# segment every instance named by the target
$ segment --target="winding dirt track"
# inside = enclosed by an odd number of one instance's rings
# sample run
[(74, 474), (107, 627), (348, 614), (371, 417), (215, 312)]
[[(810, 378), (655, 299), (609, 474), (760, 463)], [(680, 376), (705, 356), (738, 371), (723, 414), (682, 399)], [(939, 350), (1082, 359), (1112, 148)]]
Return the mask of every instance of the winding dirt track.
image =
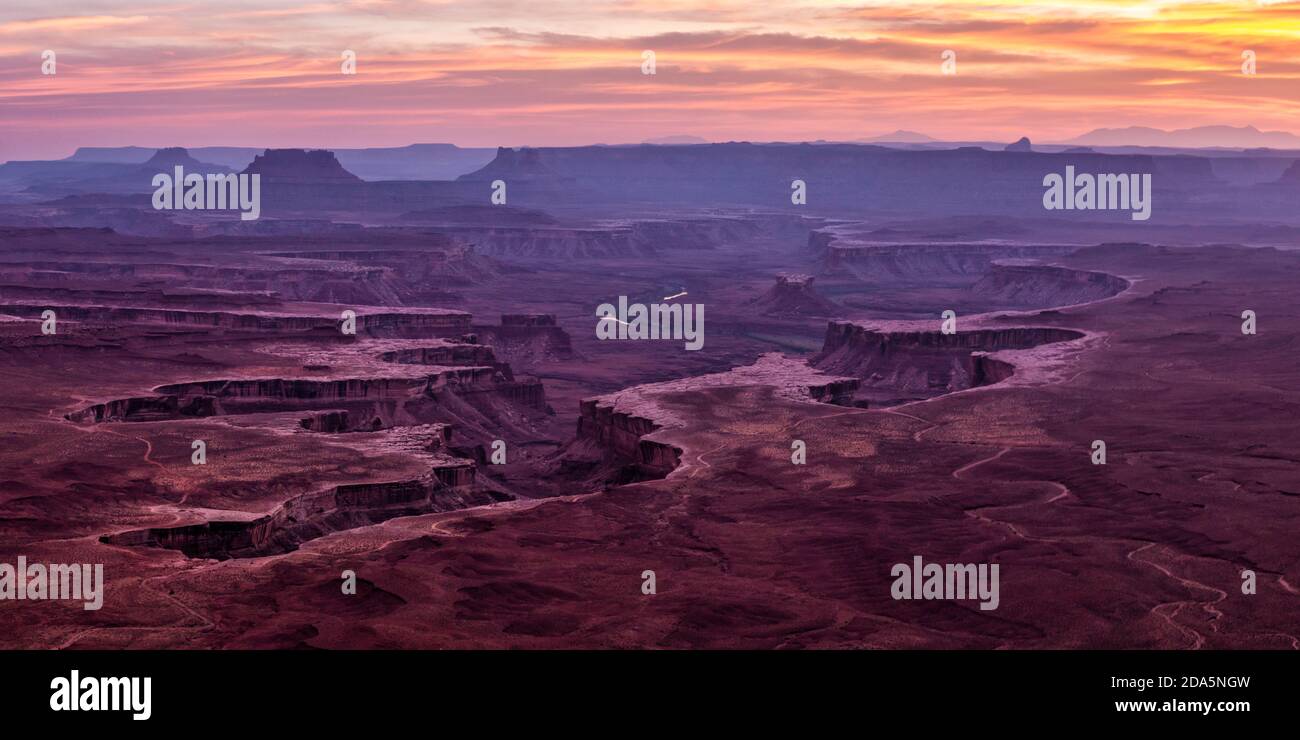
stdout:
[(1192, 640), (1191, 649), (1201, 649), (1205, 643), (1205, 637), (1197, 631), (1174, 620), (1186, 605), (1196, 605), (1211, 615), (1211, 629), (1217, 631), (1217, 621), (1224, 616), (1214, 605), (1227, 598), (1226, 592), (1191, 579), (1176, 575), (1167, 568), (1149, 560), (1144, 560), (1137, 557), (1140, 553), (1161, 544), (1152, 542), (1144, 545), (1128, 553), (1127, 558), (1131, 561), (1150, 566), (1166, 576), (1189, 588), (1207, 591), (1217, 594), (1215, 599), (1203, 602), (1189, 601), (1179, 601), (1162, 603), (1152, 608), (1151, 613), (1161, 617), (1173, 628), (1186, 635), (1190, 636)]

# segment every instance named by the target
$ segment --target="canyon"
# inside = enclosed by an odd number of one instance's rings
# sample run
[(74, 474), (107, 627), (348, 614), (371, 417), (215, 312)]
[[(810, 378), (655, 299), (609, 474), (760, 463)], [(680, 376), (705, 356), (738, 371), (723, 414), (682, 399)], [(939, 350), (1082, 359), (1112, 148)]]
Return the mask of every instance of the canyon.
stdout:
[[(875, 147), (733, 145), (501, 150), (455, 180), (374, 181), (351, 173), (342, 154), (290, 150), (158, 153), (164, 160), (238, 166), (263, 175), (264, 215), (256, 222), (186, 211), (156, 214), (132, 192), (91, 190), (95, 178), (32, 181), (33, 192), (0, 208), (0, 558), (105, 564), (106, 598), (94, 613), (41, 603), (0, 611), (0, 646), (36, 648), (1295, 648), (1297, 437), (1290, 431), (1300, 389), (1293, 363), (1300, 253), (1276, 246), (1292, 225), (1195, 221), (1197, 208), (1161, 200), (1224, 186), (1202, 159), (1078, 154), (1080, 171), (1157, 171), (1150, 233), (1129, 224), (1043, 220), (1010, 204), (1021, 191), (1040, 197), (1039, 152), (906, 152)], [(695, 352), (675, 340), (599, 341), (595, 309), (618, 295), (634, 303), (707, 305), (706, 342)], [(927, 563), (996, 563), (998, 603), (892, 599), (890, 567), (922, 556)], [(813, 209), (792, 211), (787, 190), (791, 160), (807, 169)], [(967, 190), (995, 164), (994, 188), (975, 216), (943, 211), (972, 207)], [(510, 206), (489, 205), (487, 182), (510, 178)], [(956, 167), (940, 191), (908, 176)], [(862, 203), (884, 192), (887, 173), (905, 183), (864, 213)], [(1241, 570), (1259, 573), (1258, 594), (1240, 594)], [(1259, 314), (1259, 334), (1240, 332), (1244, 309)], [(1090, 462), (1092, 441), (1107, 442), (1108, 464)], [(938, 199), (921, 215), (908, 203), (924, 191)], [(657, 572), (657, 594), (640, 591), (642, 571)], [(339, 589), (343, 571), (358, 576), (356, 594)], [(43, 312), (59, 317), (55, 334), (41, 333)]]

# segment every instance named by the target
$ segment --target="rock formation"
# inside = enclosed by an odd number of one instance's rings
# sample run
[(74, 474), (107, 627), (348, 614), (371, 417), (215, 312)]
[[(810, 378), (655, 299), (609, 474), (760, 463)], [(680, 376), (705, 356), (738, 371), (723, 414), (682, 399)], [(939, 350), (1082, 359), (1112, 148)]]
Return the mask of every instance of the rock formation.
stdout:
[(972, 293), (985, 298), (994, 298), (1009, 307), (1024, 307), (1065, 306), (1099, 300), (1117, 295), (1128, 287), (1128, 281), (1110, 274), (1041, 265), (994, 265), (981, 279), (969, 288)]
[(170, 147), (157, 150), (149, 159), (140, 166), (140, 170), (146, 173), (161, 173), (172, 174), (173, 168), (178, 166), (183, 167), (186, 173), (228, 173), (232, 171), (229, 167), (199, 161), (190, 155), (187, 149), (180, 147)]
[(775, 285), (762, 295), (753, 300), (753, 305), (762, 315), (777, 317), (830, 317), (840, 314), (841, 310), (838, 306), (815, 291), (813, 285), (815, 279), (812, 275), (796, 274), (785, 274), (777, 276)]
[(823, 349), (809, 360), (810, 365), (825, 372), (860, 378), (863, 387), (882, 387), (904, 394), (932, 395), (998, 382), (1011, 376), (1011, 365), (989, 355), (1000, 350), (1027, 349), (1044, 344), (1081, 339), (1083, 334), (1074, 330), (1040, 327), (1024, 327), (964, 330), (947, 335), (938, 330), (881, 331), (850, 322), (829, 322)]
[(260, 174), (264, 183), (321, 184), (346, 184), (363, 182), (360, 178), (344, 169), (332, 152), (325, 150), (279, 149), (267, 149), (263, 154), (259, 155), (243, 170), (243, 174)]

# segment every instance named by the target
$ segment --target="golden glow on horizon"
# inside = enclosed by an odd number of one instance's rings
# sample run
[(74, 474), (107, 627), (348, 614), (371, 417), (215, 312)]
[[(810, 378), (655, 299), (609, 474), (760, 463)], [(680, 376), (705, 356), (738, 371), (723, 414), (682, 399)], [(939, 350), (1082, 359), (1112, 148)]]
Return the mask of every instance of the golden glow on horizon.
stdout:
[[(902, 128), (951, 139), (1065, 139), (1093, 128), (1139, 125), (1173, 128), (1222, 123), (1291, 130), (1300, 116), (1300, 2), (1144, 0), (948, 0), (926, 3), (880, 0), (859, 4), (826, 0), (771, 2), (656, 0), (580, 4), (541, 0), (493, 6), (464, 0), (359, 0), (301, 5), (283, 0), (238, 0), (222, 6), (123, 0), (122, 12), (48, 15), (41, 0), (9, 0), (0, 17), (0, 127), (37, 142), (44, 127), (69, 135), (80, 129), (87, 144), (130, 139), (137, 132), (174, 129), (192, 145), (232, 142), (228, 122), (242, 119), (241, 141), (286, 141), (305, 129), (319, 139), (302, 145), (388, 144), (448, 140), (463, 144), (620, 142), (676, 134), (749, 140), (856, 139)], [(58, 75), (39, 75), (40, 51), (49, 47), (59, 53)], [(958, 74), (941, 76), (939, 53), (946, 48), (958, 52)], [(358, 75), (339, 74), (341, 50), (357, 50)], [(656, 50), (657, 75), (640, 75), (641, 50)], [(1258, 52), (1258, 75), (1241, 74), (1241, 51)], [(9, 143), (0, 158), (16, 155)]]

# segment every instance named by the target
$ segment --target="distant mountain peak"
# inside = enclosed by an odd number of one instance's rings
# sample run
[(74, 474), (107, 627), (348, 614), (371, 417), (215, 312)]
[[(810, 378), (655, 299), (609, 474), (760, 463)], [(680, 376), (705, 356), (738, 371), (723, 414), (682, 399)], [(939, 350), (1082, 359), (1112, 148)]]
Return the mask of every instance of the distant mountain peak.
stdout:
[(342, 183), (361, 182), (361, 178), (343, 168), (332, 151), (326, 150), (280, 149), (268, 149), (255, 158), (243, 172), (247, 174), (259, 174), (265, 177), (282, 181), (311, 182), (317, 183), (324, 182)]
[(169, 167), (177, 165), (188, 166), (198, 166), (202, 164), (190, 155), (187, 149), (183, 147), (165, 147), (157, 150), (143, 165), (151, 167)]
[(815, 279), (812, 275), (784, 273), (777, 276), (775, 285), (763, 294), (749, 302), (764, 315), (775, 316), (815, 316), (826, 317), (839, 315), (841, 311), (838, 306), (815, 291), (813, 285)]
[(900, 129), (891, 133), (858, 140), (865, 142), (887, 142), (910, 143), (924, 143), (937, 142), (938, 140), (924, 134), (913, 131)]
[(1208, 148), (1213, 147), (1241, 149), (1258, 148), (1289, 149), (1300, 149), (1300, 136), (1284, 131), (1262, 131), (1253, 126), (1210, 125), (1184, 129), (1166, 130), (1142, 126), (1133, 126), (1122, 128), (1099, 128), (1063, 143), (1097, 146), (1136, 146), (1186, 148)]
[(1014, 143), (1009, 144), (1005, 147), (1005, 151), (1012, 152), (1033, 152), (1032, 145), (1028, 137), (1022, 137)]
[(183, 147), (166, 147), (156, 150), (152, 156), (140, 166), (140, 169), (151, 172), (169, 172), (174, 168), (178, 166), (191, 171), (215, 173), (226, 173), (232, 170), (227, 167), (201, 161), (191, 156), (187, 149)]
[(523, 147), (517, 150), (512, 147), (498, 147), (496, 157), (484, 167), (474, 172), (463, 175), (458, 180), (477, 180), (508, 176), (518, 178), (547, 178), (555, 176), (553, 170), (544, 163), (540, 151), (531, 147)]

